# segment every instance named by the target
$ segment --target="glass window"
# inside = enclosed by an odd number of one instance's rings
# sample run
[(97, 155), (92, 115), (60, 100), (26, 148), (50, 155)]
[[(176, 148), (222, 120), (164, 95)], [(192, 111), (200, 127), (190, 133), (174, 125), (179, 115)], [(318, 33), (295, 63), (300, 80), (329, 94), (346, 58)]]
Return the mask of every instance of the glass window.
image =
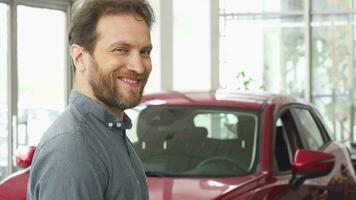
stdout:
[(293, 110), (296, 114), (297, 120), (301, 123), (299, 123), (301, 131), (300, 129), (300, 135), (303, 145), (304, 148), (316, 150), (320, 148), (324, 143), (324, 141), (322, 137), (322, 134), (315, 120), (309, 110), (300, 108), (293, 108)]
[(305, 92), (306, 84), (306, 76), (299, 74), (306, 74), (305, 59), (304, 50), (305, 52), (304, 25), (302, 21), (303, 17), (280, 17), (263, 19), (252, 16), (246, 17), (220, 17), (220, 45), (220, 84), (224, 87), (252, 90), (266, 90), (271, 92), (292, 94), (303, 97)]
[(233, 176), (246, 174), (250, 173), (253, 168), (255, 162), (257, 145), (258, 122), (256, 113), (241, 111), (223, 110), (215, 108), (209, 108), (186, 106), (176, 106), (156, 105), (158, 106), (138, 107), (127, 111), (133, 123), (133, 127), (127, 134), (133, 144), (135, 149), (142, 161), (146, 171), (148, 171), (152, 174), (190, 176)]
[[(220, 112), (216, 113), (203, 113), (196, 115), (194, 119), (194, 123), (196, 126), (203, 127), (207, 128), (208, 132), (208, 133), (207, 137), (211, 138), (220, 139), (234, 139), (238, 138), (237, 125), (238, 120), (237, 116), (230, 113), (223, 113)], [(254, 127), (246, 127), (252, 129), (251, 131), (253, 132)], [(212, 123), (214, 122), (215, 124)]]
[(354, 83), (353, 71), (355, 70), (353, 64), (353, 47), (350, 42), (353, 40), (353, 23), (351, 15), (327, 15), (325, 16), (314, 16), (312, 24), (312, 95), (313, 101), (325, 118), (329, 126), (333, 128), (333, 138), (342, 141), (348, 138), (352, 128), (351, 123), (352, 104)]
[(295, 11), (299, 11), (304, 9), (304, 1), (302, 0), (248, 0), (250, 1), (242, 0), (220, 0), (220, 4), (221, 12), (228, 13), (248, 13), (265, 12), (276, 12)]
[(65, 53), (66, 43), (65, 37), (66, 33), (66, 17), (65, 13), (61, 11), (23, 6), (18, 6), (18, 80), (19, 84), (18, 99), (19, 118), (18, 135), (15, 147), (19, 145), (36, 145), (42, 134), (48, 127), (63, 108), (65, 103), (66, 81), (65, 77), (66, 57)]
[(324, 118), (325, 122), (328, 127), (331, 127), (330, 136), (334, 139), (338, 141), (344, 141), (353, 139), (350, 134), (352, 127), (351, 125), (352, 121), (352, 111), (353, 107), (348, 96), (329, 96), (325, 95), (314, 99), (314, 103)]
[[(209, 31), (210, 33), (209, 1), (203, 0), (173, 0), (174, 16), (174, 42), (173, 48), (174, 55), (173, 62), (173, 72), (174, 76), (173, 85), (173, 89), (177, 90), (186, 91), (210, 89), (210, 45), (209, 47), (210, 40)], [(199, 8), (199, 14), (197, 14), (197, 8)]]
[(151, 31), (151, 37), (153, 48), (151, 55), (152, 66), (152, 70), (148, 81), (144, 91), (146, 93), (159, 92), (161, 88), (160, 75), (161, 77), (160, 49), (161, 49), (160, 44), (160, 7), (159, 9), (160, 4), (160, 0), (149, 0), (150, 3), (154, 11), (155, 17), (156, 22), (153, 25)]
[(8, 157), (8, 132), (7, 128), (8, 124), (7, 107), (8, 106), (7, 101), (8, 97), (7, 86), (8, 86), (7, 82), (7, 78), (8, 70), (7, 72), (8, 64), (8, 25), (7, 27), (8, 21), (8, 6), (4, 4), (0, 3), (0, 181), (7, 175)]
[(312, 11), (327, 11), (331, 12), (344, 11), (350, 11), (350, 10), (352, 7), (353, 0), (313, 0), (312, 2), (311, 0), (311, 5)]
[(317, 16), (313, 17), (312, 28), (312, 48), (313, 84), (313, 89), (314, 93), (326, 93), (331, 94), (333, 90), (338, 90), (338, 92), (344, 92), (349, 90), (352, 86), (352, 46), (348, 43), (353, 39), (352, 32), (353, 30), (352, 21), (349, 15), (339, 15), (337, 16)]
[[(285, 93), (308, 99), (311, 94), (311, 100), (325, 117), (327, 123), (333, 130), (331, 137), (339, 141), (344, 142), (348, 140), (356, 141), (356, 107), (355, 103), (356, 85), (356, 69), (355, 64), (356, 60), (354, 42), (356, 37), (354, 24), (355, 18), (354, 12), (356, 5), (353, 0), (316, 0), (310, 1), (311, 11), (306, 11), (305, 1), (293, 0), (254, 0), (250, 1), (238, 0), (220, 0), (220, 83), (222, 87), (230, 87), (248, 90), (264, 90), (275, 93)], [(309, 12), (311, 19), (311, 23), (307, 25), (301, 12)], [(310, 41), (311, 48), (306, 51), (309, 46), (304, 44)], [(307, 26), (311, 26), (311, 35), (308, 31)], [(310, 72), (308, 66), (310, 57)], [(310, 51), (310, 56), (305, 57)], [(311, 81), (308, 80), (310, 74)]]

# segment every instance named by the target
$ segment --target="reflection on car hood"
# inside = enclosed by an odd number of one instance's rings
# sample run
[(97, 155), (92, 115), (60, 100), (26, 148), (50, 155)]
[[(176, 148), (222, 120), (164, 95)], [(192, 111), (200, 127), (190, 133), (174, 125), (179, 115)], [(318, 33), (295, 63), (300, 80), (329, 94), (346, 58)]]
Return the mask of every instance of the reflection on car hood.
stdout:
[(148, 177), (148, 182), (150, 195), (150, 199), (161, 200), (193, 199), (196, 200), (212, 200), (217, 198), (223, 196), (227, 195), (238, 196), (238, 199), (247, 199), (247, 197), (253, 194), (251, 187), (255, 187), (256, 182), (255, 180), (260, 178), (253, 176), (242, 176), (244, 177), (224, 178), (172, 178), (152, 177)]

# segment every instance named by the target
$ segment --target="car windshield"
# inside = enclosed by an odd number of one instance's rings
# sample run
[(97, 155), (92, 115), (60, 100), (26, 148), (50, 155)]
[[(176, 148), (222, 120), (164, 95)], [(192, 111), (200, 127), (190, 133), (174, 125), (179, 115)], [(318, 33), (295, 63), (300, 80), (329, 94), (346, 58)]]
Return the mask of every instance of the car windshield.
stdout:
[(133, 123), (133, 127), (129, 130), (127, 134), (143, 164), (148, 176), (181, 176), (214, 177), (237, 176), (245, 175), (251, 173), (255, 163), (257, 143), (258, 121), (258, 115), (255, 111), (237, 110), (227, 108), (184, 106), (153, 105), (155, 106), (139, 106), (127, 111)]

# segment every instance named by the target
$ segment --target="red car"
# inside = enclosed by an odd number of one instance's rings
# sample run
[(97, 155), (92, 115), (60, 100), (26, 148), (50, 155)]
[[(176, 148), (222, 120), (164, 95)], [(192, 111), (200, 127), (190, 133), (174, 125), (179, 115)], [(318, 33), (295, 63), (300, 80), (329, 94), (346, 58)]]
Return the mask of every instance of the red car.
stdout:
[[(251, 94), (225, 90), (211, 92), (180, 93), (176, 92), (157, 94), (145, 95), (140, 105), (127, 111), (133, 122), (133, 127), (128, 135), (144, 165), (148, 179), (150, 200), (218, 200), (303, 199), (307, 200), (318, 199), (356, 199), (356, 176), (350, 158), (350, 154), (346, 147), (331, 140), (330, 134), (317, 110), (310, 104), (294, 97), (281, 95)], [(19, 172), (2, 182), (0, 186), (0, 199), (25, 199), (29, 167), (25, 171)], [(26, 168), (30, 163), (27, 159), (32, 157), (33, 147), (29, 153), (17, 161)]]

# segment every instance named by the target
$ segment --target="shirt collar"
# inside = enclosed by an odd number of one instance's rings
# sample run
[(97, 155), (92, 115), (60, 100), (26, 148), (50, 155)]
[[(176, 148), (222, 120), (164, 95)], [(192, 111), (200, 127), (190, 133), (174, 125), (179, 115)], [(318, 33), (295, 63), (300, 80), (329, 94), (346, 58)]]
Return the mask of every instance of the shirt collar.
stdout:
[(133, 126), (132, 125), (130, 118), (124, 113), (124, 115), (123, 120), (119, 120), (115, 114), (103, 106), (84, 95), (78, 92), (79, 91), (72, 90), (70, 95), (69, 102), (72, 106), (73, 105), (79, 109), (79, 111), (86, 113), (90, 113), (100, 120), (101, 121), (107, 126), (110, 128), (125, 129), (129, 129)]

